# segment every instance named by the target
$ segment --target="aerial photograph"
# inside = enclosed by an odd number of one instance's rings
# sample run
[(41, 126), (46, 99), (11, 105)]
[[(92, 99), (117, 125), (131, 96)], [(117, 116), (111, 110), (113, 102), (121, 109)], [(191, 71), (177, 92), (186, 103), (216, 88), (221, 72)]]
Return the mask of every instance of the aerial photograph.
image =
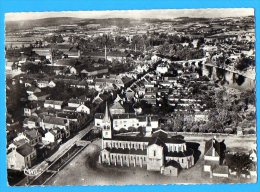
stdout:
[(100, 185), (206, 184), (255, 183), (257, 179), (257, 170), (255, 68), (255, 21), (254, 8), (224, 8), (222, 9), (168, 9), (45, 12), (18, 12), (5, 14), (6, 133), (6, 169), (9, 186), (60, 186), (75, 185), (79, 186)]

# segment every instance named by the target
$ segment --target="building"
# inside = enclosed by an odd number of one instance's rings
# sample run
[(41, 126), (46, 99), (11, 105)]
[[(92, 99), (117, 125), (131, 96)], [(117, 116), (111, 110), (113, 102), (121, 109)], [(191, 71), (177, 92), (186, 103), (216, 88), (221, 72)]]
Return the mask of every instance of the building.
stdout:
[(63, 103), (63, 101), (50, 100), (46, 100), (44, 103), (44, 108), (52, 108), (57, 110), (61, 110)]
[(32, 115), (32, 113), (33, 113), (40, 108), (36, 102), (31, 102), (27, 104), (26, 104), (24, 108), (24, 116), (28, 116), (27, 117)]
[(45, 115), (40, 123), (40, 126), (45, 130), (49, 131), (58, 128), (62, 133), (62, 138), (68, 138), (70, 135), (70, 127), (69, 120), (67, 119), (57, 117), (49, 116)]
[(179, 163), (173, 160), (170, 160), (172, 161), (167, 162), (164, 167), (164, 168), (161, 169), (161, 174), (168, 176), (178, 176), (179, 170), (180, 170), (180, 166)]
[(28, 96), (28, 100), (31, 101), (45, 101), (46, 99), (50, 94), (49, 94), (42, 92), (36, 92), (38, 93), (34, 93)]
[(50, 87), (51, 88), (55, 87), (56, 85), (53, 81), (41, 80), (42, 81), (37, 81), (37, 87), (42, 88)]
[(18, 135), (15, 139), (14, 137), (14, 142), (17, 142), (21, 140), (26, 140), (26, 142), (30, 144), (32, 146), (36, 146), (40, 141), (41, 143), (41, 139), (42, 137), (40, 133), (39, 133), (37, 129), (28, 129), (30, 130), (26, 130), (23, 132), (18, 134)]
[(110, 114), (113, 114), (111, 115), (116, 114), (124, 114), (125, 113), (125, 109), (123, 107), (119, 102), (115, 102), (110, 108)]
[(36, 116), (31, 116), (27, 118), (26, 118), (23, 123), (23, 127), (31, 129), (34, 128), (38, 127), (39, 122), (39, 118)]
[(228, 168), (225, 167), (228, 167), (221, 164), (223, 164), (225, 149), (226, 148), (224, 142), (218, 142), (216, 139), (216, 137), (205, 142), (204, 162), (204, 166), (203, 168), (204, 172), (208, 172), (210, 175), (210, 177), (214, 177), (212, 176), (219, 177), (228, 177)]
[(49, 130), (46, 134), (45, 132), (44, 138), (43, 136), (42, 140), (48, 143), (52, 143), (56, 142), (59, 143), (61, 141), (62, 137), (62, 133), (60, 129), (56, 128)]
[(217, 166), (214, 170), (213, 168), (212, 175), (214, 177), (221, 177), (228, 178), (229, 176), (229, 170), (228, 166), (223, 165), (219, 165), (221, 166)]
[(26, 168), (28, 168), (32, 167), (33, 163), (37, 156), (35, 148), (30, 145), (31, 144), (26, 143), (16, 148), (11, 150), (7, 155), (7, 168), (9, 169), (22, 171), (23, 170)]
[(165, 64), (159, 64), (156, 68), (156, 72), (159, 73), (164, 74), (168, 72), (169, 66)]
[(88, 98), (71, 98), (68, 102), (68, 106), (64, 107), (64, 109), (63, 110), (68, 112), (72, 112), (83, 113), (90, 114), (90, 110), (91, 111), (89, 106), (87, 105), (87, 101), (89, 101)]
[(180, 137), (170, 137), (167, 132), (160, 129), (151, 133), (147, 132), (142, 136), (119, 135), (115, 133), (114, 127), (110, 117), (108, 108), (106, 105), (106, 110), (102, 122), (102, 150), (99, 157), (99, 162), (103, 164), (113, 165), (130, 166), (135, 166), (144, 167), (148, 170), (155, 171), (159, 171), (164, 174), (168, 174), (167, 172), (173, 171), (171, 175), (177, 175), (178, 171), (170, 167), (170, 161), (176, 161), (177, 166), (173, 166), (178, 168), (188, 169), (194, 165), (194, 161), (193, 150), (187, 147), (186, 142)]
[(33, 94), (41, 92), (42, 91), (38, 88), (33, 86), (32, 86), (28, 87), (28, 89), (26, 91), (29, 96)]
[[(95, 115), (95, 126), (99, 128), (102, 128), (105, 124), (105, 120), (106, 120), (105, 116), (107, 115), (107, 117), (111, 123), (110, 123), (114, 130), (115, 131), (121, 131), (122, 129), (127, 130), (133, 128), (137, 129), (139, 127), (144, 127), (146, 128), (146, 132), (150, 132), (151, 133), (153, 129), (157, 129), (159, 126), (159, 120), (157, 116), (153, 116), (151, 115), (147, 116), (143, 115), (137, 115), (134, 113), (123, 113), (111, 114), (111, 112), (107, 114), (97, 113)], [(114, 109), (112, 105), (112, 111), (110, 108), (110, 111), (114, 112)], [(123, 111), (118, 111), (120, 112), (124, 111), (122, 110)]]

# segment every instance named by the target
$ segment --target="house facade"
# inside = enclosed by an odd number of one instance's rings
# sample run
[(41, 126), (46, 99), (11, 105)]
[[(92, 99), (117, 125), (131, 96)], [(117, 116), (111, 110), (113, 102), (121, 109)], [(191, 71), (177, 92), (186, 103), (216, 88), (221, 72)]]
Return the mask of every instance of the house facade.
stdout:
[(25, 168), (29, 168), (33, 166), (33, 163), (37, 156), (35, 148), (31, 146), (27, 143), (25, 143), (25, 144), (16, 148), (11, 150), (7, 155), (7, 167), (8, 169), (21, 171), (25, 169)]

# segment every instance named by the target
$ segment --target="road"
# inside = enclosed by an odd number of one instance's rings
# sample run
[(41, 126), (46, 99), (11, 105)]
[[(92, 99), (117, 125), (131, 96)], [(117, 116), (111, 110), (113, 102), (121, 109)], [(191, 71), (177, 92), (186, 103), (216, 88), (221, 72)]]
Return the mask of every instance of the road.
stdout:
[(70, 139), (66, 142), (60, 145), (59, 149), (50, 157), (47, 159), (45, 160), (50, 161), (52, 162), (57, 159), (61, 156), (70, 148), (78, 141), (82, 139), (94, 126), (93, 120), (88, 126), (79, 132), (74, 137)]
[[(45, 160), (31, 168), (31, 169), (35, 169), (39, 170), (40, 169), (44, 172), (49, 166), (50, 165), (46, 162), (49, 161), (53, 162), (56, 160), (60, 157), (67, 151), (78, 141), (82, 139), (94, 126), (93, 120), (88, 126), (79, 132), (72, 138), (70, 139), (66, 142), (60, 145), (59, 149), (51, 156)], [(24, 185), (27, 183), (27, 179), (25, 177), (24, 179), (20, 181), (17, 185)]]

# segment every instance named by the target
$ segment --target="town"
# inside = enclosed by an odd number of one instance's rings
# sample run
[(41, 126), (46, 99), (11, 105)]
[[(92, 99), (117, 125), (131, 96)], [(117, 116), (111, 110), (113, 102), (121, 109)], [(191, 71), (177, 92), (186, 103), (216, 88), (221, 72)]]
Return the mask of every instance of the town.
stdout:
[(23, 21), (6, 21), (5, 49), (6, 53), (6, 106), (7, 168), (9, 185), (17, 186), (32, 185), (76, 185), (141, 184), (202, 183), (241, 183), (256, 182), (257, 177), (255, 75), (255, 32), (254, 15), (242, 17), (223, 17), (216, 18), (182, 17), (171, 19), (147, 19), (113, 18), (91, 19), (71, 17), (54, 17)]

